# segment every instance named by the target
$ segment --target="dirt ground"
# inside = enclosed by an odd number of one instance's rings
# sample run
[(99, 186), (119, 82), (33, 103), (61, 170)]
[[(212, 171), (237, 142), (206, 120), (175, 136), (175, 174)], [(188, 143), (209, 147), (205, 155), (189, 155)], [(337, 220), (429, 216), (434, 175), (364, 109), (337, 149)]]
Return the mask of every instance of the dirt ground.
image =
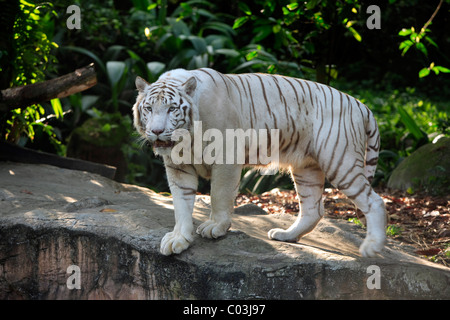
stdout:
[[(387, 235), (395, 240), (412, 245), (417, 249), (416, 253), (423, 256), (429, 260), (450, 267), (450, 195), (446, 196), (436, 197), (424, 194), (409, 194), (404, 192), (382, 189), (377, 189), (377, 193), (384, 199), (388, 216)], [(278, 213), (298, 214), (299, 208), (298, 201), (295, 191), (283, 191), (275, 189), (260, 195), (239, 195), (236, 200), (236, 206), (252, 203), (258, 205), (269, 214)], [(361, 212), (338, 190), (326, 188), (323, 194), (326, 214), (328, 218), (350, 220), (364, 228), (365, 220)]]

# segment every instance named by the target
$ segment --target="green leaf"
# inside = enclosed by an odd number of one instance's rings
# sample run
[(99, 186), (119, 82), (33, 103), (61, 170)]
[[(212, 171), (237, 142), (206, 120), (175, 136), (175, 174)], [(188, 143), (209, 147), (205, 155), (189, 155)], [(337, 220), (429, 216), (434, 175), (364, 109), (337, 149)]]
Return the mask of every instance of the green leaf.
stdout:
[(252, 51), (247, 54), (246, 53), (246, 57), (245, 55), (247, 61), (250, 61), (254, 59), (258, 56), (258, 51), (256, 50), (254, 51)]
[(437, 48), (438, 46), (430, 37), (426, 36), (425, 35), (425, 40), (429, 42), (429, 43)]
[(289, 4), (286, 6), (289, 10), (292, 10), (290, 11), (297, 9), (299, 7), (299, 3), (297, 2)]
[(197, 13), (200, 15), (205, 17), (211, 20), (217, 20), (217, 19), (216, 15), (209, 11), (201, 8), (199, 8), (198, 10), (197, 8)]
[(263, 25), (259, 27), (255, 27), (254, 31), (256, 34), (253, 39), (253, 42), (258, 43), (262, 40), (268, 37), (273, 31), (273, 29), (271, 25)]
[(254, 65), (263, 65), (264, 63), (262, 60), (258, 59), (254, 59), (249, 61), (248, 61), (241, 64), (232, 70), (230, 71), (233, 73), (237, 73), (238, 70), (240, 70), (248, 68)]
[(177, 20), (173, 18), (168, 19), (169, 23), (171, 24), (173, 33), (178, 37), (182, 35), (187, 36), (191, 35), (191, 33), (190, 29), (186, 23), (182, 20)]
[(105, 123), (101, 129), (102, 132), (107, 132), (111, 131), (112, 126), (110, 125), (112, 124), (107, 123), (106, 124)]
[(416, 44), (416, 48), (422, 52), (425, 56), (428, 56), (428, 53), (426, 48), (424, 44), (420, 42), (417, 42)]
[(406, 40), (404, 41), (400, 44), (399, 49), (402, 50), (402, 56), (404, 56), (409, 49), (414, 45), (414, 41), (413, 43), (411, 40)]
[(406, 36), (411, 34), (412, 32), (412, 30), (410, 29), (405, 29), (405, 28), (401, 30), (398, 34), (398, 35), (402, 36)]
[(158, 76), (165, 70), (166, 66), (164, 63), (156, 61), (151, 62), (147, 63), (147, 68), (150, 72), (152, 76), (156, 78)]
[(355, 39), (359, 42), (363, 41), (361, 36), (354, 28), (350, 26), (350, 27), (347, 28), (352, 34)]
[(273, 26), (272, 29), (273, 33), (275, 33), (275, 34), (280, 32), (282, 28), (283, 27), (279, 24), (277, 24)]
[(106, 69), (104, 64), (100, 58), (92, 52), (83, 48), (79, 47), (67, 46), (62, 48), (64, 50), (68, 50), (77, 52), (85, 55), (89, 57), (94, 60), (95, 64), (95, 68), (96, 67), (100, 68), (103, 73), (106, 73)]
[(83, 95), (81, 99), (81, 109), (83, 112), (89, 109), (98, 101), (99, 97), (100, 96), (92, 95)]
[(254, 182), (258, 175), (258, 173), (257, 171), (253, 169), (249, 169), (242, 177), (239, 188), (240, 190), (240, 192), (247, 193), (253, 191), (250, 189), (252, 189)]
[(56, 116), (56, 118), (59, 118), (63, 116), (63, 111), (61, 103), (59, 99), (60, 98), (55, 98), (50, 101), (51, 105)]
[[(425, 138), (424, 134), (420, 129), (414, 120), (404, 108), (400, 105), (398, 105), (398, 111), (400, 115), (400, 118), (402, 122), (410, 133), (414, 136), (415, 139), (419, 140)], [(427, 68), (428, 72), (429, 74), (429, 70)]]
[(419, 73), (419, 77), (422, 78), (428, 76), (430, 73), (430, 69), (426, 68), (424, 68), (420, 70)]
[(236, 29), (240, 27), (244, 24), (249, 20), (249, 16), (243, 16), (245, 17), (240, 17), (236, 19), (233, 25), (233, 29)]
[(229, 25), (228, 24), (216, 21), (210, 21), (212, 22), (207, 22), (202, 25), (202, 33), (204, 29), (205, 30), (212, 30), (217, 31), (229, 37), (234, 36), (236, 35), (236, 31)]
[(450, 69), (440, 66), (436, 66), (432, 69), (436, 69), (441, 72), (446, 73), (450, 73)]
[(408, 48), (414, 43), (410, 40), (406, 40), (402, 42), (401, 42), (399, 46), (399, 48), (400, 50), (408, 47)]
[(222, 54), (229, 57), (234, 58), (240, 56), (240, 52), (234, 49), (233, 49), (221, 48), (223, 49), (219, 49), (215, 50), (215, 53), (218, 54)]
[(121, 45), (113, 45), (109, 47), (108, 47), (102, 57), (103, 59), (103, 61), (114, 61), (119, 60), (119, 57), (122, 52), (122, 51), (126, 49), (126, 47)]
[(247, 4), (241, 1), (238, 4), (239, 9), (247, 15), (249, 16), (253, 14), (252, 13), (250, 9)]
[(121, 79), (124, 73), (126, 65), (125, 62), (121, 61), (108, 61), (106, 64), (107, 74), (110, 81), (110, 83), (112, 87), (116, 87)]
[(190, 40), (195, 49), (198, 53), (205, 53), (207, 50), (207, 46), (204, 38), (202, 38), (195, 36), (188, 36), (187, 39)]

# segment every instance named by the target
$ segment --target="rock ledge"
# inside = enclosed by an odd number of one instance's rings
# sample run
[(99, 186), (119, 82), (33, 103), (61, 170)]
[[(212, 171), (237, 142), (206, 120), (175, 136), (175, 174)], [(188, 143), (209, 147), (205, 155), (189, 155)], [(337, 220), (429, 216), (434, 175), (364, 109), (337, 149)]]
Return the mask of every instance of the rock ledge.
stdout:
[[(450, 269), (423, 260), (409, 253), (409, 248), (391, 240), (380, 258), (366, 259), (359, 256), (358, 249), (366, 233), (356, 226), (343, 221), (323, 219), (314, 231), (296, 243), (286, 243), (267, 240), (267, 231), (275, 226), (286, 227), (293, 221), (291, 216), (267, 215), (254, 205), (236, 208), (231, 231), (224, 237), (213, 241), (196, 237), (192, 247), (181, 255), (166, 257), (159, 254), (159, 243), (163, 235), (171, 229), (174, 223), (171, 198), (157, 194), (145, 188), (118, 183), (95, 174), (42, 165), (0, 162), (0, 299), (446, 299), (450, 298)], [(209, 213), (207, 197), (199, 196), (193, 219), (197, 226), (206, 219)], [(80, 272), (67, 273), (69, 266), (77, 266)], [(70, 289), (79, 284), (80, 289)]]

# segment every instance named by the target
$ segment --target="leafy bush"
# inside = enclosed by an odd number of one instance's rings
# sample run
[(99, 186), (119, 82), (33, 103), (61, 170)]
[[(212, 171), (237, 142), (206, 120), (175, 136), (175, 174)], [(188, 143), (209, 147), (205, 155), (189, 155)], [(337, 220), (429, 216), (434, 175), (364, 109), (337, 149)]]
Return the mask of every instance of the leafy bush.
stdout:
[[(37, 5), (21, 0), (13, 27), (13, 43), (12, 50), (8, 52), (2, 51), (0, 56), (2, 60), (0, 71), (5, 72), (10, 76), (8, 87), (15, 87), (34, 83), (44, 80), (47, 73), (55, 70), (56, 59), (52, 50), (58, 46), (52, 41), (54, 26), (53, 19), (56, 13), (49, 2), (41, 5)], [(36, 104), (26, 107), (13, 109), (2, 117), (5, 124), (0, 132), (0, 139), (11, 142), (25, 144), (28, 139), (34, 140), (36, 130), (44, 133), (49, 136), (52, 143), (57, 146), (61, 143), (56, 137), (57, 131), (51, 126), (45, 123), (45, 116), (53, 111), (58, 117), (62, 115), (60, 101), (56, 99), (50, 104)]]
[(348, 89), (346, 91), (362, 101), (373, 111), (378, 122), (381, 138), (381, 148), (377, 170), (374, 182), (375, 185), (387, 183), (391, 173), (400, 162), (418, 148), (427, 143), (442, 135), (449, 136), (449, 131), (450, 119), (447, 111), (449, 107), (447, 101), (434, 101), (422, 94), (416, 93), (415, 88), (407, 88), (403, 91), (397, 90), (390, 92), (368, 89), (352, 89), (345, 85), (340, 85)]

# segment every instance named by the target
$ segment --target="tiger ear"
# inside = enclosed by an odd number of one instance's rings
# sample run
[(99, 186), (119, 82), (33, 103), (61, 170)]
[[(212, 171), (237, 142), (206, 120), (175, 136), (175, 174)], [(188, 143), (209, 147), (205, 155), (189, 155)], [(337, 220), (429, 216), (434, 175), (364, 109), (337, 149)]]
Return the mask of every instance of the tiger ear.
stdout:
[(197, 81), (195, 77), (191, 77), (181, 86), (185, 92), (187, 94), (192, 97), (193, 97), (193, 95), (197, 85)]
[(136, 88), (140, 91), (138, 92), (143, 92), (147, 86), (151, 84), (149, 83), (141, 77), (139, 76), (137, 76), (135, 82)]

